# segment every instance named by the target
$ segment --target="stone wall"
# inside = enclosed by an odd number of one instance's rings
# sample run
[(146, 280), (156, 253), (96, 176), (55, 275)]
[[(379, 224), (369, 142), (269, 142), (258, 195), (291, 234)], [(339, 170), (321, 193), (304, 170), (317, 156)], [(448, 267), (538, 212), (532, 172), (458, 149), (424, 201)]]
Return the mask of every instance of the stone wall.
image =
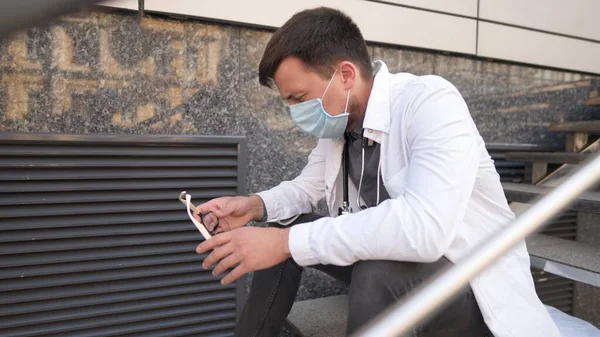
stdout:
[[(299, 173), (316, 141), (296, 129), (276, 91), (258, 86), (257, 66), (272, 32), (262, 30), (189, 20), (185, 21), (120, 12), (98, 11), (63, 17), (49, 25), (18, 34), (0, 43), (0, 131), (68, 133), (225, 135), (245, 135), (249, 141), (247, 190), (252, 193), (268, 188)], [(582, 103), (589, 95), (597, 95), (599, 85), (588, 76), (570, 72), (542, 69), (451, 55), (385, 46), (370, 45), (372, 58), (384, 60), (393, 72), (403, 71), (418, 74), (438, 74), (453, 82), (464, 95), (484, 139), (489, 142), (518, 142), (559, 144), (564, 140), (545, 131), (545, 124), (555, 120), (579, 120), (593, 118), (597, 111), (583, 109)], [(315, 272), (308, 272), (301, 289), (300, 298), (323, 296), (346, 291), (343, 286)]]

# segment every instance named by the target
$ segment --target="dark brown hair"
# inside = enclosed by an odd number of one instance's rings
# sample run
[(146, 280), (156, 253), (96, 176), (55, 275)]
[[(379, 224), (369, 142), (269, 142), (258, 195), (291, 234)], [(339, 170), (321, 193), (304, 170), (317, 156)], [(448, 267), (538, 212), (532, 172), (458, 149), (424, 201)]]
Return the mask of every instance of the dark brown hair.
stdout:
[(362, 75), (365, 79), (371, 78), (373, 73), (371, 61), (366, 44), (358, 27), (349, 16), (338, 10), (324, 7), (320, 7), (298, 12), (273, 34), (266, 48), (259, 66), (259, 81), (262, 86), (272, 87), (274, 75), (282, 61), (288, 57), (297, 57), (311, 70), (315, 72), (325, 79), (329, 79), (332, 75), (336, 64), (342, 61), (351, 61), (359, 68)]

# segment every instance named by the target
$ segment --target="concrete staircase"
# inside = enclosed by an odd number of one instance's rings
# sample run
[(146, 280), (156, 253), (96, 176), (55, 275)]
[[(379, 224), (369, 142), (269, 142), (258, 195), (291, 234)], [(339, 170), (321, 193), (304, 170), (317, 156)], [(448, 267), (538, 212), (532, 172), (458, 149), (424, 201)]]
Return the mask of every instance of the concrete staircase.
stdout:
[[(528, 168), (528, 184), (503, 183), (503, 187), (508, 200), (514, 202), (510, 205), (517, 214), (522, 212), (529, 206), (522, 204), (533, 202), (559, 184), (600, 148), (600, 121), (583, 121), (585, 122), (553, 123), (549, 126), (548, 131), (566, 133), (565, 151), (559, 152), (509, 152), (505, 154), (508, 160), (524, 162)], [(563, 282), (562, 287), (569, 286), (565, 282), (570, 280), (580, 282), (577, 289), (582, 289), (581, 284), (600, 288), (600, 244), (591, 240), (587, 240), (584, 233), (579, 233), (573, 237), (566, 238), (560, 237), (560, 226), (551, 228), (529, 237), (527, 243), (530, 254), (532, 267), (538, 270), (534, 274), (539, 295), (542, 300), (550, 298), (559, 303), (573, 302), (565, 311), (580, 313), (573, 309), (577, 300), (574, 289), (570, 294), (564, 290), (559, 295), (547, 292), (544, 288), (553, 289), (552, 284), (543, 285), (547, 275), (553, 277), (552, 282)], [(600, 191), (591, 191), (581, 195), (569, 210), (579, 218), (581, 214), (600, 214)], [(591, 318), (596, 317), (593, 323), (598, 324), (598, 311), (587, 314)], [(576, 227), (577, 233), (582, 224), (578, 223)], [(575, 289), (577, 284), (572, 282), (571, 288)], [(598, 297), (593, 293), (589, 293), (590, 297)], [(578, 297), (583, 297), (580, 291)]]

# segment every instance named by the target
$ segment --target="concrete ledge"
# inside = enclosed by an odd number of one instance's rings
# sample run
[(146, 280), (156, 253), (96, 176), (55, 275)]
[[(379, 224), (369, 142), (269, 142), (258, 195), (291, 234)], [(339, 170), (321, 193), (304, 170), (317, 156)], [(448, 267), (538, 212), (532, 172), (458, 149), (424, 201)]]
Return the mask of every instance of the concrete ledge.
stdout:
[(600, 287), (600, 247), (582, 242), (577, 242), (539, 234), (533, 235), (526, 239), (532, 266), (550, 273), (588, 284), (598, 287)]

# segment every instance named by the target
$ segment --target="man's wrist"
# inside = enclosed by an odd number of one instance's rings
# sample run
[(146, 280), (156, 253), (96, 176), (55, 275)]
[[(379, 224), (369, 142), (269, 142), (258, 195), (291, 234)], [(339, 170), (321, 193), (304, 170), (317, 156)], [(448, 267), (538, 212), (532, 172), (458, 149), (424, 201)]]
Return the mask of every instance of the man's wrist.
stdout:
[(252, 220), (257, 221), (262, 221), (264, 217), (265, 213), (264, 211), (265, 207), (263, 200), (257, 195), (252, 195), (248, 197), (250, 202), (250, 207), (252, 216)]
[(282, 247), (284, 255), (288, 258), (292, 257), (291, 256), (291, 252), (289, 246), (289, 236), (291, 227), (289, 227), (281, 230), (283, 231), (282, 235)]

